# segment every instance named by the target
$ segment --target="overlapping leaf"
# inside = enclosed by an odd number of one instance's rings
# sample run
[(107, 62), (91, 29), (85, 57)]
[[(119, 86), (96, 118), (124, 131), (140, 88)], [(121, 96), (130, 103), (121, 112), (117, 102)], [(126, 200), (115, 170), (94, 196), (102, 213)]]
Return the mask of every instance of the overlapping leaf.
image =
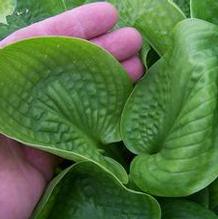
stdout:
[(190, 0), (173, 0), (173, 2), (175, 2), (181, 9), (187, 17), (190, 17)]
[(213, 210), (218, 216), (218, 181), (217, 179), (208, 187), (209, 193), (209, 206), (211, 210)]
[(211, 211), (206, 208), (205, 208), (198, 204), (190, 201), (182, 200), (167, 200), (165, 199), (162, 203), (161, 201), (162, 217), (164, 219), (218, 219), (218, 217)]
[[(170, 33), (174, 26), (180, 21), (185, 18), (181, 11), (170, 1), (166, 0), (125, 0), (121, 1), (115, 0), (107, 0), (111, 3), (118, 9), (120, 17), (117, 27), (130, 26), (137, 28), (141, 33), (144, 39), (142, 54), (142, 58), (146, 67), (148, 67), (147, 62), (147, 56), (150, 49), (149, 43), (161, 56), (170, 46)], [(0, 24), (0, 40), (14, 31), (20, 28), (31, 24), (57, 14), (66, 10), (66, 9), (70, 9), (86, 3), (95, 2), (91, 0), (71, 0), (67, 1), (57, 0), (33, 0), (29, 1), (23, 0), (18, 0), (18, 4), (16, 9), (12, 16), (8, 17), (8, 25)]]
[(187, 199), (197, 203), (204, 207), (209, 208), (210, 202), (210, 193), (208, 187), (198, 192), (193, 194), (193, 195), (187, 197)]
[(55, 179), (54, 179), (37, 208), (33, 216), (34, 219), (45, 219), (49, 218), (56, 219), (88, 219), (86, 218), (95, 219), (124, 219), (128, 218), (135, 219), (160, 219), (160, 209), (156, 200), (150, 196), (142, 193), (127, 189), (122, 185), (110, 174), (104, 171), (99, 167), (90, 162), (82, 162), (71, 167)]
[(76, 161), (88, 159), (98, 163), (112, 170), (123, 182), (127, 182), (127, 176), (122, 166), (108, 157), (103, 156), (104, 152), (104, 145), (114, 142), (120, 141), (119, 123), (123, 106), (132, 88), (130, 80), (120, 64), (108, 53), (102, 49), (90, 43), (83, 40), (59, 37), (55, 38), (48, 38), (31, 39), (0, 49), (0, 132), (36, 148), (47, 151), (68, 159), (72, 159)]
[(216, 24), (218, 24), (218, 1), (216, 0), (205, 0), (201, 1), (197, 0), (191, 0), (191, 13), (192, 17), (202, 19), (210, 22)]
[(151, 68), (149, 73), (138, 84), (126, 104), (122, 118), (122, 133), (124, 142), (129, 149), (138, 155), (131, 165), (131, 172), (132, 178), (141, 189), (152, 194), (163, 196), (183, 196), (191, 194), (200, 190), (205, 187), (215, 179), (218, 175), (218, 148), (217, 135), (218, 131), (217, 120), (217, 105), (218, 37), (218, 27), (207, 22), (195, 19), (188, 19), (178, 25), (174, 31), (173, 48), (170, 52)]
[[(128, 26), (135, 27), (141, 34), (144, 40), (141, 55), (143, 61), (146, 67), (149, 67), (147, 59), (148, 54), (150, 50), (150, 45), (155, 49), (158, 54), (163, 55), (168, 49), (171, 46), (170, 33), (173, 28), (177, 23), (185, 18), (185, 16), (171, 1), (165, 0), (126, 0), (105, 0), (110, 3), (111, 3), (118, 9), (119, 13), (119, 19), (117, 27), (123, 27)], [(85, 3), (93, 2), (93, 0), (86, 0)]]
[(108, 0), (117, 7), (120, 14), (120, 21), (119, 25), (124, 26), (128, 26), (126, 25), (132, 26), (136, 28), (140, 31), (146, 42), (148, 42), (161, 56), (167, 51), (171, 44), (170, 37), (170, 33), (173, 28), (177, 23), (185, 18), (183, 14), (171, 1), (165, 0), (122, 0), (124, 1), (116, 0)]

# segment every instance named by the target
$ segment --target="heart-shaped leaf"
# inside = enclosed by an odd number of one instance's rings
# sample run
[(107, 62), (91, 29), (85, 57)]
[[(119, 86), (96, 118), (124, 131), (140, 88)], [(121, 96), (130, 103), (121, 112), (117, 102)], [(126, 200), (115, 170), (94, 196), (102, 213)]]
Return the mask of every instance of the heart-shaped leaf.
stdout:
[(192, 17), (197, 18), (199, 18), (210, 22), (216, 24), (218, 24), (218, 1), (216, 0), (205, 0), (201, 1), (197, 0), (191, 0), (191, 13)]
[(39, 149), (44, 150), (65, 158), (77, 161), (84, 160), (91, 160), (100, 164), (107, 168), (111, 169), (119, 178), (122, 182), (127, 182), (127, 176), (122, 166), (113, 160), (104, 156), (104, 145), (114, 142), (120, 141), (119, 123), (124, 104), (128, 96), (132, 89), (131, 81), (122, 67), (119, 62), (104, 50), (99, 47), (84, 40), (59, 37), (55, 38), (49, 37), (28, 40), (20, 42), (4, 48), (0, 50), (0, 132), (19, 141)]
[(218, 219), (218, 217), (211, 211), (206, 208), (205, 208), (198, 204), (190, 201), (182, 200), (167, 200), (165, 198), (163, 202), (161, 202), (162, 215), (162, 219)]
[(39, 204), (33, 216), (33, 219), (45, 219), (49, 218), (56, 219), (88, 219), (86, 218), (95, 219), (124, 219), (128, 218), (135, 219), (160, 219), (160, 208), (156, 200), (149, 195), (131, 190), (126, 188), (110, 174), (99, 167), (90, 162), (81, 162), (69, 168), (54, 180), (48, 188), (43, 198)]
[(7, 23), (6, 16), (7, 18), (7, 16), (12, 14), (16, 6), (16, 0), (0, 0), (0, 23), (8, 24)]
[(133, 153), (138, 154), (131, 165), (131, 172), (132, 178), (139, 187), (144, 191), (161, 196), (182, 196), (189, 195), (202, 189), (214, 180), (218, 175), (218, 139), (217, 106), (218, 76), (217, 72), (218, 68), (218, 26), (209, 23), (201, 20), (193, 19), (187, 19), (176, 26), (173, 36), (173, 45), (171, 50), (159, 61), (151, 68), (149, 73), (136, 86), (125, 107), (121, 122), (123, 139), (125, 144)]

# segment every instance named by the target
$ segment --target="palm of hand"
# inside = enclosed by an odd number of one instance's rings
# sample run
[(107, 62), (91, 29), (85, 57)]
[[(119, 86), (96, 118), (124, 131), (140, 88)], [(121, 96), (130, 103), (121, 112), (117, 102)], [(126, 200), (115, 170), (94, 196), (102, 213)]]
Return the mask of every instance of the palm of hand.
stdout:
[(1, 178), (0, 187), (0, 218), (28, 218), (32, 210), (34, 205), (39, 199), (47, 182), (51, 178), (54, 166), (56, 162), (56, 158), (52, 155), (25, 147), (17, 142), (9, 139), (3, 136), (0, 136), (0, 180)]

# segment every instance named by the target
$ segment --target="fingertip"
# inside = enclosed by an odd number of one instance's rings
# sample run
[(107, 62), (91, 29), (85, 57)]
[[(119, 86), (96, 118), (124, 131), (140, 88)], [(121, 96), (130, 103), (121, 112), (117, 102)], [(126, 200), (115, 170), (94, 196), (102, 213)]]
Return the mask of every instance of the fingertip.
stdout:
[(101, 9), (105, 9), (103, 10), (107, 11), (108, 15), (110, 15), (111, 23), (113, 26), (117, 23), (119, 16), (118, 11), (114, 5), (108, 2), (100, 2), (96, 3), (91, 3), (93, 4), (97, 4), (103, 8)]
[(133, 39), (131, 40), (133, 41), (137, 51), (139, 51), (141, 49), (143, 42), (143, 41), (142, 37), (140, 33), (136, 28), (130, 27), (126, 27), (122, 29), (125, 30), (125, 34), (128, 35), (129, 39)]
[(122, 63), (122, 64), (124, 68), (127, 72), (129, 76), (134, 80), (132, 81), (136, 81), (142, 77), (144, 73), (144, 69), (145, 70), (143, 65), (140, 59), (138, 58), (140, 57), (135, 56), (123, 62)]
[(141, 35), (135, 28), (129, 27), (126, 27), (119, 29), (101, 36), (96, 38), (93, 38), (91, 41), (101, 46), (107, 50), (116, 58), (120, 61), (126, 60), (127, 59), (137, 54), (140, 49), (141, 49), (142, 43), (142, 39)]

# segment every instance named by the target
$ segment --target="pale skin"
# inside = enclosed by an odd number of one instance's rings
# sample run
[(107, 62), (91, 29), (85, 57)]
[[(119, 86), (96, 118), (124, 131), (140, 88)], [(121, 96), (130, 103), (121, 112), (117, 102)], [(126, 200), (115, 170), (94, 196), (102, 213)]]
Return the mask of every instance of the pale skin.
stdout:
[[(139, 33), (135, 29), (127, 27), (112, 32), (110, 31), (116, 23), (118, 19), (118, 15), (116, 9), (111, 5), (107, 3), (95, 3), (85, 5), (37, 23), (25, 28), (19, 30), (9, 36), (0, 42), (0, 48), (9, 44), (29, 37), (51, 35), (62, 35), (83, 38), (91, 41), (103, 47), (111, 53), (123, 66), (132, 79), (136, 80), (142, 76), (143, 72), (143, 66), (137, 54), (141, 47), (142, 43), (142, 39)], [(58, 162), (58, 158), (54, 156), (44, 152), (32, 149), (0, 135), (0, 218), (9, 219), (25, 219), (29, 218), (33, 210), (40, 198), (47, 184), (52, 178), (54, 169)]]

